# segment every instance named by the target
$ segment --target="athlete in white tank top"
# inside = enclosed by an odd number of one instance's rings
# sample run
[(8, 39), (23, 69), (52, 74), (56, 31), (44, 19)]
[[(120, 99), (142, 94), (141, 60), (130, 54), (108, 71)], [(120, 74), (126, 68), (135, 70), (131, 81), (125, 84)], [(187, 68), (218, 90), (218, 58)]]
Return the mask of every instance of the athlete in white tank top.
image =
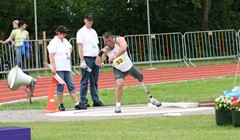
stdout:
[(143, 82), (143, 76), (139, 70), (134, 66), (128, 55), (127, 50), (128, 45), (127, 44), (126, 40), (122, 37), (120, 37), (114, 38), (112, 33), (110, 32), (105, 32), (103, 35), (104, 42), (107, 46), (100, 51), (95, 61), (96, 65), (100, 65), (106, 58), (107, 55), (109, 57), (107, 62), (112, 62), (113, 69), (115, 81), (116, 83), (115, 98), (116, 104), (115, 113), (121, 113), (121, 103), (123, 88), (125, 77), (128, 75), (130, 75), (139, 81), (144, 88), (147, 93), (152, 104), (157, 106), (157, 107), (161, 106), (161, 102), (160, 102), (154, 98), (153, 97), (146, 88)]
[[(125, 53), (118, 57), (113, 60), (112, 66), (121, 71), (124, 72), (128, 71), (133, 65), (132, 66), (132, 62), (129, 57), (127, 53), (127, 50)], [(112, 57), (116, 55), (116, 53), (120, 50), (120, 46), (119, 48), (118, 44), (115, 43), (114, 49), (109, 51), (108, 54), (109, 57)]]

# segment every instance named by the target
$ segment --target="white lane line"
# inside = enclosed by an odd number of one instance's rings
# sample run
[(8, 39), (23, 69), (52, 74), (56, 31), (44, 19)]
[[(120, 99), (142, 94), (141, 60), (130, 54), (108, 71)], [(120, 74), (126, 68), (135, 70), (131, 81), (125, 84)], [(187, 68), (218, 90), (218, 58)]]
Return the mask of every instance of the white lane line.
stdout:
[(121, 107), (122, 113), (115, 113), (114, 111), (115, 107), (102, 107), (100, 108), (91, 108), (87, 110), (68, 111), (66, 111), (58, 112), (45, 114), (48, 116), (74, 116), (72, 117), (81, 116), (94, 116), (92, 117), (104, 116), (108, 117), (113, 116), (130, 116), (141, 115), (160, 114), (169, 114), (164, 116), (171, 116), (171, 114), (178, 114), (179, 117), (180, 115), (178, 113), (199, 111), (212, 109), (214, 107), (206, 107), (188, 108), (164, 108), (158, 107), (160, 108), (142, 107)]

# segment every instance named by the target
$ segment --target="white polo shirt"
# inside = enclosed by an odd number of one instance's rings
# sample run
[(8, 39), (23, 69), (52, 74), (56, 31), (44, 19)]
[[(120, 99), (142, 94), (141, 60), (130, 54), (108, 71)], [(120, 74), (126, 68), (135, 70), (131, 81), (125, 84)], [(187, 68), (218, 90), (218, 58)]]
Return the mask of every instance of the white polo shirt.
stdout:
[(71, 64), (70, 59), (71, 57), (70, 48), (72, 48), (72, 46), (68, 41), (68, 40), (64, 38), (62, 42), (56, 35), (50, 42), (47, 48), (49, 52), (50, 53), (54, 53), (54, 59), (56, 67), (56, 71), (71, 71)]
[(76, 39), (77, 41), (77, 43), (81, 43), (83, 46), (83, 55), (86, 56), (95, 57), (97, 56), (99, 51), (98, 47), (99, 39), (98, 41), (98, 36), (95, 30), (91, 28), (92, 29), (89, 29), (85, 26), (82, 27), (82, 28), (78, 30)]

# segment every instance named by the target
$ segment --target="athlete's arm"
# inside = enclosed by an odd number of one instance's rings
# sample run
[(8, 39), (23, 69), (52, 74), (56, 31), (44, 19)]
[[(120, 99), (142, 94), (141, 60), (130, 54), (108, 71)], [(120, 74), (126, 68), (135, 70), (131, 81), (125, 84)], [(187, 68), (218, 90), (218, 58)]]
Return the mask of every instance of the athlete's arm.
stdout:
[(120, 50), (113, 56), (113, 60), (114, 59), (120, 56), (126, 52), (128, 46), (126, 40), (122, 37), (117, 37), (116, 39), (118, 46), (119, 44)]
[(99, 53), (95, 61), (95, 62), (96, 65), (100, 65), (104, 62), (102, 61), (105, 61), (107, 55), (107, 51), (104, 47)]

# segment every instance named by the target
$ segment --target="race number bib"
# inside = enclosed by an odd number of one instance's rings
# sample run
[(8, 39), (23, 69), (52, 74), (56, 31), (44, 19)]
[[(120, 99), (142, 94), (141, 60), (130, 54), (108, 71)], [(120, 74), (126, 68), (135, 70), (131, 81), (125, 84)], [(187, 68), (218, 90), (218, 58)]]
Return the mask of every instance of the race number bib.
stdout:
[(113, 66), (115, 67), (119, 67), (118, 66), (126, 61), (126, 58), (123, 56), (117, 59), (117, 60), (113, 62)]

